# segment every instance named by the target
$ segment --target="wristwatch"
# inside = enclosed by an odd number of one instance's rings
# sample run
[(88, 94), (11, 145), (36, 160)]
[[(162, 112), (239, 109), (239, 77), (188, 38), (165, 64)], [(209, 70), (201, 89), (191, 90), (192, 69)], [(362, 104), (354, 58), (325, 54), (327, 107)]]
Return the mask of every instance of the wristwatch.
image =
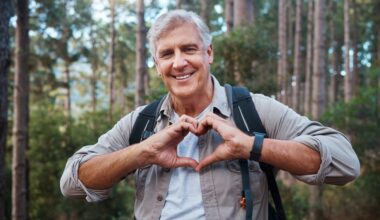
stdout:
[(254, 135), (255, 137), (251, 152), (250, 153), (250, 160), (259, 161), (259, 160), (261, 156), (262, 147), (265, 135), (267, 135), (264, 133), (254, 132)]

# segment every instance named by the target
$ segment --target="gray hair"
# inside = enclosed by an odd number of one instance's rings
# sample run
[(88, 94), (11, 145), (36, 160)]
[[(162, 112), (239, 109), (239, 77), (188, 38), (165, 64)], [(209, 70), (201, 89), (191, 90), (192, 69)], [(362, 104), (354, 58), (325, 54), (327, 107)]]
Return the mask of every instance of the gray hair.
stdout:
[(161, 36), (166, 32), (172, 28), (185, 23), (191, 23), (195, 25), (200, 35), (200, 37), (204, 46), (207, 47), (211, 44), (212, 40), (209, 29), (199, 16), (193, 12), (189, 11), (181, 10), (173, 10), (163, 14), (158, 17), (152, 26), (149, 30), (147, 36), (149, 43), (149, 48), (151, 53), (153, 57), (155, 57), (156, 47), (156, 43)]

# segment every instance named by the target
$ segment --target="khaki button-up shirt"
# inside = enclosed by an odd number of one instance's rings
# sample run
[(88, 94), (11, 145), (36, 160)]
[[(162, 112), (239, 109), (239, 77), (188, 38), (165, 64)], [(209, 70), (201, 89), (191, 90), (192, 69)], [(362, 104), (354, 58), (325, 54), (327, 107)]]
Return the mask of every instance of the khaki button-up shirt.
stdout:
[[(294, 176), (299, 180), (309, 184), (321, 184), (325, 183), (342, 185), (354, 179), (359, 175), (360, 164), (357, 157), (350, 143), (342, 133), (299, 115), (291, 109), (271, 98), (258, 94), (251, 94), (258, 113), (270, 139), (293, 140), (304, 144), (320, 153), (322, 161), (318, 172), (312, 175)], [(242, 183), (239, 164), (237, 160), (214, 163), (200, 172), (201, 190), (206, 219), (245, 219), (246, 210), (240, 207), (239, 201), (241, 197)], [(97, 143), (93, 145), (85, 146), (75, 153), (67, 162), (60, 184), (62, 193), (66, 196), (85, 196), (88, 201), (93, 202), (102, 200), (108, 197), (110, 189), (102, 190), (89, 189), (82, 184), (78, 177), (79, 165), (95, 156), (119, 150), (129, 145), (129, 137), (134, 123), (139, 113), (145, 106), (138, 108), (124, 117), (109, 131), (100, 137)], [(165, 202), (171, 176), (171, 169), (166, 169), (156, 165), (151, 165), (139, 169), (135, 172), (136, 182), (135, 215), (137, 219), (159, 219)], [(258, 163), (254, 161), (249, 161), (250, 181), (253, 200), (253, 219), (268, 219), (268, 188), (266, 178)], [(228, 104), (224, 88), (213, 76), (214, 91), (211, 106), (214, 111), (233, 121)], [(207, 133), (199, 137), (198, 143), (200, 160), (212, 153), (219, 143), (223, 141), (219, 134), (211, 130)], [(163, 129), (173, 121), (171, 117), (173, 111), (169, 95), (161, 107), (160, 115), (157, 119), (156, 131)]]

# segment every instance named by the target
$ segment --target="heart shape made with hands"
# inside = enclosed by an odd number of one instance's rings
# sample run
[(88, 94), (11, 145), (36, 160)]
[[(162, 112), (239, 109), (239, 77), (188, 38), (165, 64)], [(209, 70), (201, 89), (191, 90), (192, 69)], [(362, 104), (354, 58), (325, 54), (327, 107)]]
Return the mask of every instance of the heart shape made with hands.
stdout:
[[(156, 159), (154, 163), (166, 168), (181, 167), (192, 167), (198, 172), (203, 168), (211, 164), (219, 161), (236, 159), (249, 157), (250, 146), (252, 146), (253, 138), (247, 135), (234, 126), (230, 121), (224, 119), (213, 113), (208, 113), (203, 119), (199, 121), (192, 117), (186, 115), (182, 115), (179, 120), (179, 121), (164, 129), (157, 133), (147, 140), (153, 141), (156, 154)], [(177, 146), (189, 132), (199, 136), (207, 133), (210, 129), (214, 129), (222, 138), (224, 141), (216, 147), (215, 151), (203, 159), (199, 163), (193, 159), (188, 157), (179, 157), (177, 154)]]

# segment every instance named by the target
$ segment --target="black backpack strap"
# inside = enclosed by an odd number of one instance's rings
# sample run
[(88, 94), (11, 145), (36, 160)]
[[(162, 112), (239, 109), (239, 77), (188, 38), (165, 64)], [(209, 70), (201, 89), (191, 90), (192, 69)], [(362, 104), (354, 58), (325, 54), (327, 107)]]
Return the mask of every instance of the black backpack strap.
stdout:
[(130, 145), (138, 143), (144, 140), (153, 134), (154, 134), (154, 129), (156, 125), (156, 120), (159, 114), (161, 106), (165, 98), (165, 96), (147, 105), (139, 114), (134, 124), (130, 135), (129, 142)]
[[(227, 99), (232, 112), (233, 117), (236, 124), (239, 128), (241, 130), (249, 135), (253, 135), (254, 132), (267, 133), (261, 121), (251, 97), (249, 92), (246, 88), (242, 87), (232, 87), (226, 83), (225, 88), (227, 95)], [(271, 193), (277, 212), (279, 219), (284, 220), (286, 219), (279, 192), (273, 171), (273, 166), (260, 162), (260, 167), (266, 175), (268, 183), (269, 189)], [(246, 199), (247, 204), (247, 210), (246, 219), (252, 219), (252, 206), (248, 202), (247, 195), (245, 192), (248, 188), (250, 193), (249, 175), (247, 159), (245, 162), (241, 162), (242, 160), (239, 160), (241, 166), (241, 170), (243, 182), (243, 192)], [(273, 216), (268, 217), (271, 219), (277, 219)], [(271, 215), (275, 212), (269, 212), (270, 215)], [(249, 205), (251, 209), (248, 209)], [(251, 198), (251, 192), (250, 195)]]

